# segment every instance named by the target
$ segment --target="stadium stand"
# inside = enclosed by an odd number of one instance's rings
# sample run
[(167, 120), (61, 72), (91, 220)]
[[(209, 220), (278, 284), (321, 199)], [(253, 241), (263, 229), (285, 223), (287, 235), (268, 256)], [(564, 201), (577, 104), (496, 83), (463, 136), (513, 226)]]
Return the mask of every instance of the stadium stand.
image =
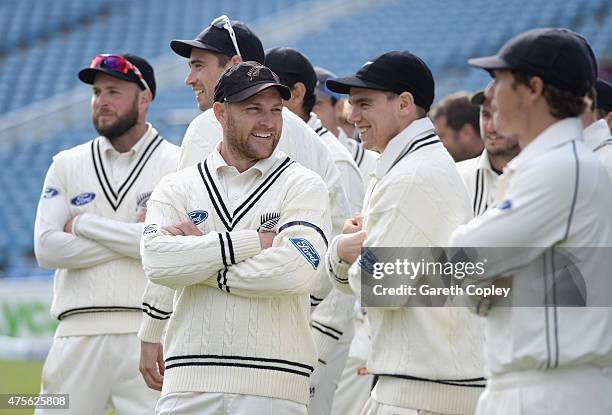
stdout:
[[(112, 0), (4, 0), (0, 7), (0, 114), (18, 110), (32, 104), (83, 87), (75, 75), (97, 52), (130, 51), (150, 59), (171, 54), (168, 44), (172, 38), (191, 38), (220, 13), (250, 23), (256, 21), (274, 25), (273, 15), (279, 10), (303, 7), (303, 20), (309, 19), (307, 0), (264, 0), (260, 2), (180, 0), (169, 3), (162, 0), (138, 0), (127, 2)], [(328, 21), (317, 30), (287, 43), (305, 53), (314, 64), (326, 67), (338, 74), (351, 73), (370, 57), (391, 49), (407, 49), (422, 57), (431, 67), (437, 82), (436, 98), (457, 90), (472, 91), (483, 87), (488, 80), (486, 73), (469, 69), (465, 63), (468, 58), (495, 52), (503, 42), (519, 32), (535, 27), (564, 26), (583, 33), (599, 57), (612, 54), (612, 11), (607, 0), (534, 0), (527, 2), (516, 0), (471, 0), (469, 5), (451, 0), (428, 2), (407, 0), (384, 3), (372, 2), (370, 6)], [(93, 126), (88, 122), (54, 133), (43, 139), (20, 137), (0, 151), (0, 219), (4, 232), (0, 233), (0, 274), (12, 277), (46, 272), (35, 267), (32, 237), (35, 211), (45, 173), (54, 154), (94, 136)], [(179, 144), (189, 118), (196, 114), (193, 95), (185, 86), (178, 82), (161, 90), (152, 107), (150, 119), (167, 139)]]

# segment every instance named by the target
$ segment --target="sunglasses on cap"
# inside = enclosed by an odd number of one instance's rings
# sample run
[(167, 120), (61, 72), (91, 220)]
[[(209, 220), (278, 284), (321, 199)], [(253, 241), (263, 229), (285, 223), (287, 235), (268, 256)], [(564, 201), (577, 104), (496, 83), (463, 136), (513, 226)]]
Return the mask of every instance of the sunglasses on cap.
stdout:
[(100, 54), (95, 56), (91, 62), (89, 67), (93, 69), (106, 69), (114, 72), (118, 72), (127, 75), (130, 70), (139, 80), (145, 88), (145, 89), (150, 90), (148, 85), (139, 69), (123, 56), (111, 54)]
[(242, 58), (238, 45), (236, 35), (234, 31), (230, 21), (227, 15), (221, 15), (213, 20), (209, 25), (217, 28), (227, 30), (228, 33), (236, 52), (238, 56)]

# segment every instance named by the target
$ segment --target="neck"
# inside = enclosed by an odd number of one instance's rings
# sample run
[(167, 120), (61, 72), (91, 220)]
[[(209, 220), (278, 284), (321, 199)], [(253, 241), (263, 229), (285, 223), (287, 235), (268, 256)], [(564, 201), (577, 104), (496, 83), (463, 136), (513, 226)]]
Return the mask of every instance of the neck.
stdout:
[(227, 164), (234, 167), (241, 173), (247, 170), (256, 164), (258, 160), (254, 159), (250, 159), (246, 158), (235, 151), (228, 145), (225, 136), (220, 145), (219, 151), (221, 155)]
[(130, 151), (132, 148), (147, 131), (148, 127), (144, 121), (142, 122), (139, 121), (126, 132), (122, 135), (110, 141), (112, 145), (119, 153), (124, 153)]
[(518, 140), (520, 148), (523, 149), (545, 130), (560, 120), (552, 116), (546, 108), (546, 112), (532, 113), (525, 120), (523, 132), (519, 136)]

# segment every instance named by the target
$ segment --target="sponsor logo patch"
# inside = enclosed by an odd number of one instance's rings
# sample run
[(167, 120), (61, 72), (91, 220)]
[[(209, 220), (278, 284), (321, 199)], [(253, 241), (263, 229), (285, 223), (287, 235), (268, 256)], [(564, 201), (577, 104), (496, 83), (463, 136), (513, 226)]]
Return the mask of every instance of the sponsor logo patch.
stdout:
[(512, 207), (512, 203), (511, 200), (507, 199), (497, 205), (496, 207), (501, 210), (506, 210), (511, 208)]
[(305, 259), (312, 265), (315, 270), (317, 269), (320, 262), (320, 257), (318, 253), (315, 249), (310, 242), (303, 238), (290, 238), (291, 243), (295, 246)]
[(48, 199), (52, 198), (58, 195), (60, 191), (55, 188), (51, 187), (46, 187), (43, 192), (43, 198)]
[(371, 250), (367, 248), (364, 248), (362, 253), (359, 259), (359, 265), (362, 269), (364, 271), (370, 274), (374, 274), (374, 264), (379, 262)]
[(70, 203), (75, 206), (81, 206), (87, 204), (91, 202), (95, 199), (96, 195), (95, 193), (91, 192), (88, 192), (77, 195), (70, 200)]
[(198, 225), (205, 221), (208, 217), (208, 212), (207, 212), (203, 210), (197, 210), (188, 213), (189, 218), (190, 218), (194, 225)]
[(158, 225), (154, 224), (150, 224), (145, 227), (143, 231), (143, 236), (155, 233), (157, 232), (159, 228)]

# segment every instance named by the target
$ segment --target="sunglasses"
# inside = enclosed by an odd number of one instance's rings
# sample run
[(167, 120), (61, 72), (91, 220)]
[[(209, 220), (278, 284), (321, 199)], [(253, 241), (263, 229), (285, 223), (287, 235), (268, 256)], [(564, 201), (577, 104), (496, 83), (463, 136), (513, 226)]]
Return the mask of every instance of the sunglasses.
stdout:
[(236, 52), (238, 56), (242, 58), (238, 45), (236, 35), (229, 19), (227, 15), (221, 15), (213, 20), (210, 25), (217, 28), (227, 30), (228, 33)]
[(95, 69), (106, 69), (114, 72), (118, 72), (127, 75), (130, 70), (139, 80), (146, 89), (150, 90), (148, 85), (139, 69), (123, 56), (111, 54), (100, 54), (95, 56), (91, 62), (89, 67)]

